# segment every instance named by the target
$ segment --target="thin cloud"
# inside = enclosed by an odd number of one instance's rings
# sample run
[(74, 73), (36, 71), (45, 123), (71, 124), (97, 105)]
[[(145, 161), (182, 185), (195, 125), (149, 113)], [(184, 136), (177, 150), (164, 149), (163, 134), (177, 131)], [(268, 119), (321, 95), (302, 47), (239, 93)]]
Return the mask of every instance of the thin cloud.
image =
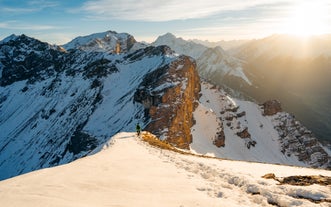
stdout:
[(101, 19), (113, 18), (114, 19), (130, 20), (151, 21), (153, 22), (191, 19), (202, 18), (214, 15), (221, 12), (230, 11), (243, 10), (254, 6), (270, 4), (270, 0), (253, 0), (244, 2), (240, 0), (199, 0), (195, 1), (181, 0), (155, 1), (149, 0), (124, 0), (120, 1), (114, 0), (97, 0), (93, 1), (88, 1), (80, 8), (84, 11), (87, 12), (90, 18)]
[(9, 13), (13, 14), (14, 13), (19, 14), (30, 13), (38, 11), (38, 9), (34, 8), (27, 8), (11, 7), (2, 7), (4, 8), (0, 8), (1, 13)]
[(59, 6), (59, 3), (51, 1), (41, 0), (34, 0), (32, 1), (28, 1), (26, 5), (27, 6), (15, 7), (4, 7), (0, 8), (0, 12), (2, 13), (19, 14), (32, 13), (36, 12), (41, 11), (47, 8), (51, 8)]
[(46, 25), (28, 24), (22, 24), (15, 21), (11, 21), (7, 22), (0, 22), (0, 28), (3, 29), (23, 30), (31, 30), (35, 31), (50, 30), (61, 29), (61, 28), (56, 26), (50, 25)]
[(58, 2), (43, 0), (31, 0), (27, 3), (31, 6), (36, 6), (40, 8), (48, 8), (55, 7), (59, 6), (59, 3)]

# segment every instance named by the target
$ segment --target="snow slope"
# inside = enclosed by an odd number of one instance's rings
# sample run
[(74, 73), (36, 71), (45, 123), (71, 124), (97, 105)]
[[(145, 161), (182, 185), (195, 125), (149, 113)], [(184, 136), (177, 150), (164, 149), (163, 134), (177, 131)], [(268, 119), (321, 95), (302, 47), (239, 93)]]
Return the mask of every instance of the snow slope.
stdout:
[(266, 164), (253, 163), (205, 158), (179, 154), (174, 152), (152, 147), (139, 139), (132, 133), (122, 133), (116, 135), (105, 145), (101, 151), (93, 155), (75, 161), (69, 164), (37, 171), (0, 182), (0, 201), (3, 206), (125, 206), (225, 206), (229, 207), (240, 206), (305, 206), (309, 207), (320, 206), (325, 207), (331, 204), (323, 201), (318, 204), (309, 200), (322, 200), (331, 199), (331, 189), (327, 186), (314, 185), (302, 186), (278, 185), (276, 181), (260, 178), (267, 173), (274, 173), (278, 176), (303, 175), (318, 175), (331, 176), (331, 171)]
[[(209, 84), (203, 82), (201, 85), (201, 96), (199, 105), (194, 114), (194, 118), (197, 122), (192, 128), (193, 142), (191, 145), (191, 151), (201, 154), (206, 154), (218, 157), (231, 159), (282, 164), (300, 166), (309, 166), (308, 162), (299, 161), (298, 157), (292, 153), (288, 155), (282, 152), (279, 133), (275, 129), (276, 124), (272, 117), (263, 116), (260, 107), (255, 103), (248, 101), (233, 99), (227, 95), (224, 91), (218, 89)], [(214, 145), (213, 142), (218, 131), (223, 129), (225, 136), (225, 146), (219, 148)], [(246, 127), (251, 136), (250, 138), (241, 138), (236, 133), (243, 131)], [(255, 147), (247, 147), (248, 142), (256, 141)], [(235, 115), (244, 112), (241, 117)], [(233, 112), (235, 109), (237, 112)]]

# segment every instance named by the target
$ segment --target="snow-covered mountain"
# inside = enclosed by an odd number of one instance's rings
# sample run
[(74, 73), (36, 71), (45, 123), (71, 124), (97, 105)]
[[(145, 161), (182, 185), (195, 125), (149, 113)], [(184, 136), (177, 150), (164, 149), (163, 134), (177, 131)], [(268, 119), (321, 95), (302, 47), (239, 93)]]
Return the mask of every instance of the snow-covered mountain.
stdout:
[(192, 41), (187, 41), (181, 38), (178, 38), (172, 34), (168, 33), (158, 37), (155, 42), (152, 43), (152, 45), (167, 45), (171, 48), (177, 53), (187, 55), (192, 57), (196, 59), (197, 63), (199, 74), (202, 78), (208, 80), (213, 83), (218, 84), (222, 82), (224, 86), (231, 85), (233, 81), (240, 85), (252, 85), (242, 68), (243, 62), (239, 59), (231, 55), (225, 51), (219, 46), (212, 48), (203, 45)]
[[(117, 133), (123, 131), (134, 131), (136, 123), (140, 123), (142, 127), (177, 147), (205, 154), (213, 153), (217, 157), (254, 161), (330, 168), (330, 152), (326, 152), (312, 134), (294, 119), (285, 113), (271, 117), (264, 117), (259, 106), (253, 103), (232, 99), (221, 91), (215, 91), (212, 86), (201, 85), (195, 60), (185, 55), (178, 55), (167, 46), (147, 46), (137, 50), (123, 50), (119, 53), (111, 49), (103, 50), (82, 47), (78, 44), (74, 47), (66, 50), (61, 47), (48, 44), (24, 35), (8, 37), (0, 43), (0, 161), (0, 180), (39, 169), (67, 163), (90, 154), (95, 149), (101, 146)], [(83, 45), (87, 42), (99, 42), (100, 34), (78, 38)], [(131, 36), (127, 35), (121, 42), (130, 42)], [(221, 48), (215, 48), (220, 54), (226, 56)], [(96, 35), (96, 41), (89, 38)], [(222, 62), (228, 60), (220, 58)]]
[(330, 68), (331, 62), (331, 52), (330, 48), (325, 46), (331, 44), (331, 39), (330, 35), (317, 36), (303, 39), (296, 36), (282, 35), (274, 35), (262, 39), (252, 40), (241, 44), (234, 48), (224, 51), (221, 47), (209, 48), (206, 46), (202, 46), (203, 41), (187, 41), (170, 34), (166, 34), (158, 38), (153, 44), (157, 45), (162, 44), (168, 45), (178, 53), (189, 55), (196, 58), (199, 75), (204, 79), (216, 85), (224, 87), (231, 95), (261, 102), (272, 99), (280, 100), (285, 110), (289, 112), (313, 131), (320, 141), (331, 146), (331, 136), (330, 113), (331, 95), (329, 89), (331, 86), (331, 72)]
[[(330, 178), (331, 172), (325, 170), (256, 163), (215, 159), (180, 154), (175, 152), (153, 147), (139, 139), (132, 133), (123, 132), (116, 135), (107, 142), (99, 153), (78, 160), (66, 165), (37, 171), (0, 182), (0, 201), (3, 206), (107, 206), (158, 206), (162, 207), (175, 206), (227, 206), (231, 207), (244, 206), (256, 207), (261, 206), (269, 207), (274, 206), (325, 207), (330, 206), (331, 190), (325, 181)], [(288, 177), (313, 175), (322, 180), (320, 184), (311, 185), (298, 177)], [(292, 184), (280, 184), (277, 180), (262, 178), (263, 175), (274, 173), (277, 179), (283, 182), (287, 180), (292, 181)], [(315, 179), (309, 179), (311, 183)]]
[(181, 38), (178, 38), (174, 35), (170, 33), (167, 33), (159, 37), (151, 44), (155, 46), (166, 45), (168, 46), (176, 52), (180, 54), (184, 54), (192, 57), (196, 59), (199, 58), (202, 54), (207, 48), (206, 46), (199, 44), (196, 43), (192, 41), (187, 41)]
[(62, 46), (67, 50), (74, 49), (86, 50), (85, 51), (103, 52), (118, 53), (127, 52), (131, 50), (136, 50), (145, 47), (145, 44), (139, 43), (135, 40), (133, 36), (127, 33), (118, 33), (114, 31), (106, 31), (108, 32), (97, 33), (85, 36), (81, 36), (76, 38)]
[[(1, 77), (0, 98), (0, 109), (1, 113), (0, 122), (0, 178), (2, 179), (38, 169), (66, 163), (83, 156), (96, 147), (103, 143), (111, 136), (120, 131), (134, 129), (137, 121), (146, 126), (150, 119), (144, 117), (145, 111), (144, 105), (133, 100), (134, 95), (144, 79), (150, 73), (156, 71), (160, 76), (166, 74), (169, 65), (176, 61), (181, 61), (184, 57), (174, 55), (170, 49), (164, 46), (158, 47), (148, 47), (131, 53), (111, 54), (107, 52), (93, 52), (74, 49), (69, 52), (64, 51), (29, 37), (22, 35), (7, 41), (3, 41), (0, 46)], [(180, 83), (170, 83), (167, 87), (159, 88), (158, 92), (162, 93), (168, 88), (173, 88)], [(168, 84), (165, 80), (162, 84)]]

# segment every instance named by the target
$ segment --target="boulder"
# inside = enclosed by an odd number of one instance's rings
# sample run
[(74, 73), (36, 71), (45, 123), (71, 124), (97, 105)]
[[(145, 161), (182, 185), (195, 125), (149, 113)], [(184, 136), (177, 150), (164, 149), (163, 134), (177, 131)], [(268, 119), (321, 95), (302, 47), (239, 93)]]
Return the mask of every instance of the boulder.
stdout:
[(281, 104), (278, 100), (270, 100), (263, 103), (264, 114), (263, 112), (264, 117), (265, 116), (271, 116), (277, 114), (277, 113), (282, 111)]
[(248, 128), (246, 127), (245, 129), (240, 132), (237, 133), (238, 136), (244, 139), (247, 138), (251, 138), (251, 136), (249, 132), (248, 133)]

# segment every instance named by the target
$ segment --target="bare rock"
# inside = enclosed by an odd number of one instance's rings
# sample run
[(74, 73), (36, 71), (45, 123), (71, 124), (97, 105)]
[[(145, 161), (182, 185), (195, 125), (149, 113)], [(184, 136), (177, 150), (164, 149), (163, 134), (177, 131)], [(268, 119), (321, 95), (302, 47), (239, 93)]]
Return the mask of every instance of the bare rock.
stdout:
[(222, 130), (218, 132), (217, 133), (215, 139), (213, 143), (215, 146), (220, 147), (224, 147), (225, 145), (225, 135), (223, 130)]
[(170, 64), (155, 71), (147, 75), (141, 86), (137, 90), (134, 97), (134, 100), (141, 103), (145, 108), (145, 113), (146, 119), (150, 120), (145, 129), (159, 137), (163, 137), (166, 141), (176, 147), (184, 149), (189, 149), (189, 145), (192, 141), (191, 128), (194, 125), (193, 112), (197, 106), (196, 103), (200, 97), (200, 81), (199, 76), (196, 70), (196, 64), (194, 60), (186, 56), (182, 56)]
[(270, 100), (263, 103), (264, 112), (263, 115), (267, 116), (271, 116), (276, 114), (277, 113), (282, 111), (281, 104), (278, 100)]
[(247, 138), (251, 138), (251, 136), (249, 132), (248, 133), (248, 128), (247, 127), (242, 131), (237, 133), (238, 136), (244, 139)]

